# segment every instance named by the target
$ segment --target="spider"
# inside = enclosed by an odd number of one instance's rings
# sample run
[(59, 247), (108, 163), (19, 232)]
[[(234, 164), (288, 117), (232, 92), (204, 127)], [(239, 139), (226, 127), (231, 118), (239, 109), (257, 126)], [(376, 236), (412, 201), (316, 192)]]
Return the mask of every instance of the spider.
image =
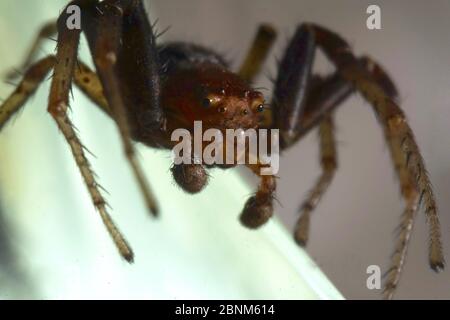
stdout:
[[(233, 73), (224, 57), (209, 48), (185, 42), (157, 43), (158, 34), (150, 23), (141, 0), (73, 0), (65, 7), (76, 5), (81, 11), (81, 29), (69, 29), (66, 23), (70, 15), (67, 10), (63, 10), (57, 21), (44, 26), (33, 45), (23, 66), (24, 73), (21, 82), (0, 107), (0, 129), (19, 111), (44, 79), (48, 72), (53, 69), (48, 106), (48, 110), (69, 145), (93, 203), (121, 256), (129, 262), (133, 261), (133, 251), (107, 212), (106, 203), (85, 154), (85, 150), (67, 113), (72, 82), (115, 121), (119, 130), (125, 155), (138, 182), (149, 211), (156, 216), (159, 208), (135, 156), (134, 141), (154, 148), (169, 149), (175, 145), (170, 138), (174, 129), (183, 128), (192, 131), (194, 120), (200, 120), (209, 127), (224, 131), (230, 128), (279, 128), (281, 151), (288, 149), (314, 128), (319, 129), (322, 174), (301, 206), (294, 234), (295, 241), (302, 246), (307, 245), (311, 215), (331, 182), (337, 167), (336, 145), (333, 127), (333, 112), (352, 94), (359, 93), (370, 103), (382, 127), (400, 183), (400, 188), (405, 204), (391, 265), (385, 275), (384, 298), (393, 298), (404, 264), (415, 215), (422, 202), (429, 227), (429, 262), (432, 269), (439, 272), (444, 266), (439, 221), (435, 199), (423, 160), (413, 134), (398, 103), (396, 87), (382, 67), (367, 56), (355, 57), (347, 42), (334, 32), (312, 23), (305, 23), (298, 26), (280, 61), (271, 102), (265, 103), (263, 94), (250, 85), (259, 72), (276, 39), (276, 30), (268, 24), (261, 25), (239, 70)], [(275, 175), (260, 175), (262, 162), (246, 165), (260, 177), (260, 184), (256, 193), (248, 199), (240, 216), (242, 225), (254, 229), (260, 227), (272, 217), (276, 180)], [(171, 170), (174, 179), (181, 188), (190, 193), (197, 193), (206, 186), (208, 178), (207, 169), (210, 165), (196, 163), (174, 165)], [(39, 41), (58, 33), (56, 54), (33, 62)], [(326, 77), (313, 74), (314, 59), (318, 48), (335, 66), (335, 72)], [(95, 67), (95, 72), (76, 57), (81, 31), (86, 35)]]

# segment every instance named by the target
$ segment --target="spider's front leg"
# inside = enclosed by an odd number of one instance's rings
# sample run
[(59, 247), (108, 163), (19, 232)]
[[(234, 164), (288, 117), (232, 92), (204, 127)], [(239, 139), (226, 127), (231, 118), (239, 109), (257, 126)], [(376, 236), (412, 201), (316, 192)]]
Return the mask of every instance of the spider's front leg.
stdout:
[(106, 202), (100, 192), (99, 187), (85, 155), (84, 148), (76, 133), (75, 129), (67, 115), (67, 111), (69, 103), (69, 93), (71, 86), (74, 69), (77, 58), (77, 51), (79, 40), (81, 30), (70, 30), (66, 27), (67, 13), (62, 13), (58, 20), (58, 42), (56, 58), (50, 92), (48, 111), (53, 117), (70, 147), (93, 202), (99, 213), (106, 227), (121, 255), (129, 262), (133, 262), (133, 252), (107, 212), (106, 207)]
[[(149, 130), (159, 131), (163, 122), (161, 109), (159, 105), (159, 67), (157, 63), (155, 38), (143, 6), (142, 1), (135, 1), (111, 0), (101, 2), (93, 1), (83, 6), (82, 27), (87, 37), (94, 63), (113, 117), (117, 124), (122, 140), (125, 155), (130, 164), (150, 212), (156, 216), (158, 212), (156, 201), (135, 154), (135, 149), (132, 142), (133, 131), (138, 127), (137, 123), (145, 119)], [(147, 109), (142, 113), (132, 108), (142, 108), (143, 104)], [(135, 101), (124, 98), (134, 96)], [(133, 64), (140, 63), (139, 70)], [(135, 98), (137, 92), (139, 92), (139, 98)], [(134, 92), (127, 92), (131, 87)], [(148, 78), (141, 79), (142, 74)], [(122, 77), (128, 80), (121, 82)], [(133, 75), (123, 73), (133, 72)], [(144, 86), (140, 92), (139, 86)], [(137, 81), (137, 86), (132, 82)]]
[[(44, 79), (46, 74), (53, 68), (55, 68), (50, 97), (49, 110), (57, 123), (61, 131), (68, 142), (89, 192), (92, 200), (122, 256), (129, 261), (133, 261), (133, 254), (130, 248), (106, 210), (106, 203), (99, 190), (99, 188), (84, 152), (83, 145), (75, 133), (73, 126), (67, 116), (68, 96), (71, 80), (71, 72), (73, 72), (73, 62), (76, 57), (76, 49), (78, 38), (77, 30), (75, 34), (69, 35), (63, 33), (60, 37), (60, 45), (58, 49), (57, 57), (52, 55), (42, 59), (28, 66), (29, 62), (25, 63), (28, 67), (23, 76), (23, 78), (15, 90), (4, 102), (0, 107), (0, 132), (3, 127), (24, 105), (30, 96), (35, 92), (39, 85)], [(82, 76), (84, 78), (93, 74), (82, 73), (77, 69), (75, 78)], [(59, 62), (64, 60), (64, 64)], [(99, 94), (97, 91), (91, 92)]]
[(406, 209), (402, 220), (400, 236), (393, 259), (393, 266), (388, 270), (385, 288), (385, 297), (391, 298), (398, 282), (400, 273), (405, 260), (407, 245), (412, 227), (415, 213), (421, 202), (425, 203), (425, 213), (429, 227), (430, 240), (429, 255), (429, 262), (432, 269), (438, 271), (444, 267), (444, 259), (442, 250), (440, 226), (435, 197), (431, 185), (422, 157), (412, 131), (407, 122), (404, 113), (393, 99), (389, 97), (388, 92), (376, 80), (358, 61), (352, 53), (348, 44), (338, 35), (320, 26), (309, 24), (304, 26), (313, 33), (317, 44), (335, 65), (340, 75), (348, 82), (354, 85), (355, 89), (361, 93), (366, 100), (370, 102), (379, 120), (382, 125), (400, 183), (402, 195), (406, 203)]

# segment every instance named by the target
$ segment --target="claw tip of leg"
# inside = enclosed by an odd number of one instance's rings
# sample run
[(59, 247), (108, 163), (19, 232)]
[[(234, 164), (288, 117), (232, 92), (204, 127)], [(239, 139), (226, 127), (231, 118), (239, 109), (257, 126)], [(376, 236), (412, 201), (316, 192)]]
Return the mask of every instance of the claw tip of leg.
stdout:
[(300, 237), (296, 235), (295, 234), (294, 239), (297, 244), (298, 245), (303, 248), (305, 248), (307, 244), (307, 239), (303, 238), (304, 237)]
[(430, 261), (430, 266), (432, 270), (438, 273), (442, 271), (443, 270), (445, 266), (443, 261)]
[(159, 213), (159, 208), (157, 207), (151, 207), (150, 210), (151, 215), (156, 218), (158, 217), (160, 212)]
[(123, 257), (128, 263), (133, 264), (134, 262), (134, 254), (132, 253), (128, 253), (130, 254), (123, 255)]

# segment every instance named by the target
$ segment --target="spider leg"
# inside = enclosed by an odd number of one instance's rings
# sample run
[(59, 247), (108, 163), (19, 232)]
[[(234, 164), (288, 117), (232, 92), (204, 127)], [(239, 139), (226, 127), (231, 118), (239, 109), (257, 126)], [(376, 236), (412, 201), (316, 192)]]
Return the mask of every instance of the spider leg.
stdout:
[(55, 56), (49, 56), (42, 59), (33, 64), (25, 73), (22, 80), (12, 94), (4, 101), (0, 107), (0, 131), (10, 118), (23, 107), (29, 97), (35, 92), (39, 85), (43, 82), (46, 75), (55, 63)]
[(363, 57), (359, 59), (364, 67), (370, 74), (373, 79), (375, 79), (378, 84), (383, 90), (388, 97), (397, 102), (399, 98), (398, 90), (395, 85), (393, 81), (383, 68), (374, 61), (371, 57), (367, 56), (363, 56)]
[(87, 65), (80, 61), (78, 61), (78, 65), (74, 71), (74, 82), (77, 87), (93, 102), (98, 106), (108, 115), (112, 117), (112, 112), (104, 95), (103, 88), (100, 80), (95, 72), (90, 69)]
[[(25, 103), (28, 97), (34, 93), (41, 82), (45, 80), (44, 78), (48, 71), (52, 69), (55, 63), (55, 55), (49, 55), (30, 66), (26, 71), (21, 82), (7, 100), (5, 100), (0, 108), (0, 130), (15, 113), (18, 112)], [(103, 89), (100, 81), (97, 75), (87, 65), (80, 61), (78, 61), (78, 65), (74, 71), (74, 82), (79, 89), (93, 102), (101, 108), (107, 115), (112, 116), (108, 103), (103, 94)]]
[(57, 31), (56, 21), (51, 21), (42, 26), (42, 27), (39, 31), (32, 44), (23, 62), (19, 68), (10, 71), (6, 74), (6, 78), (10, 80), (14, 79), (19, 76), (21, 72), (27, 70), (35, 59), (40, 47), (41, 43), (45, 40), (55, 35)]
[[(406, 206), (404, 210), (398, 230), (399, 230), (394, 252), (391, 257), (391, 266), (385, 274), (385, 279), (383, 287), (383, 294), (385, 299), (392, 299), (401, 276), (406, 259), (408, 247), (414, 225), (416, 213), (419, 205), (419, 197), (417, 192), (411, 192), (409, 196), (405, 196)], [(407, 172), (403, 168), (402, 171)], [(403, 189), (401, 193), (404, 193)], [(414, 185), (411, 184), (409, 187)]]
[[(419, 194), (410, 174), (403, 153), (401, 146), (396, 139), (392, 139), (389, 131), (384, 126), (384, 133), (390, 149), (391, 158), (400, 182), (400, 190), (405, 202), (405, 208), (401, 218), (401, 222), (398, 228), (398, 234), (394, 252), (391, 256), (391, 265), (385, 275), (383, 294), (385, 299), (392, 299), (399, 281), (406, 259), (408, 247), (419, 205)], [(393, 82), (385, 72), (373, 61), (368, 57), (364, 57), (363, 60), (367, 70), (383, 90), (386, 95), (394, 101), (398, 101), (398, 94)]]
[[(344, 80), (337, 71), (323, 79), (317, 76), (312, 78), (310, 91), (308, 93), (308, 99), (305, 105), (303, 113), (299, 115), (297, 130), (294, 141), (299, 140), (314, 127), (319, 124), (323, 117), (328, 113), (340, 105), (354, 92), (354, 88), (352, 84)], [(398, 92), (394, 83), (382, 68), (368, 57), (364, 56), (359, 60), (363, 67), (375, 78), (377, 82), (384, 90), (389, 97), (396, 101), (398, 98)], [(284, 147), (286, 148), (290, 146), (290, 145)]]
[(290, 41), (283, 57), (279, 64), (278, 73), (275, 84), (272, 101), (272, 127), (280, 129), (280, 147), (283, 149), (293, 144), (298, 133), (298, 120), (304, 112), (308, 92), (310, 87), (311, 79), (311, 71), (315, 57), (315, 41), (312, 33), (305, 28), (299, 28)]
[(325, 79), (311, 76), (311, 70), (314, 62), (315, 48), (314, 35), (305, 28), (299, 28), (291, 40), (280, 63), (274, 91), (272, 115), (272, 127), (280, 129), (280, 141), (282, 150), (289, 148), (314, 126), (319, 124), (321, 159), (323, 173), (311, 191), (308, 197), (301, 207), (302, 212), (296, 226), (295, 239), (300, 245), (305, 245), (308, 237), (310, 215), (329, 185), (334, 175), (337, 166), (335, 141), (333, 131), (333, 122), (330, 110), (337, 106), (353, 92), (352, 86), (347, 83), (336, 73)]
[[(336, 73), (323, 79), (317, 76), (313, 77), (311, 87), (303, 114), (299, 115), (298, 123), (296, 130), (294, 142), (300, 139), (305, 134), (315, 126), (319, 125), (320, 153), (322, 171), (321, 175), (300, 208), (300, 216), (296, 224), (294, 233), (294, 237), (297, 243), (302, 246), (306, 245), (308, 240), (310, 220), (311, 214), (318, 204), (321, 198), (328, 188), (334, 176), (337, 166), (336, 142), (334, 136), (334, 126), (332, 112), (337, 106), (341, 105), (344, 100), (352, 94), (353, 90), (352, 86), (346, 82)], [(291, 144), (286, 147), (285, 148), (292, 146)]]
[[(401, 217), (401, 221), (398, 230), (397, 240), (394, 252), (391, 256), (391, 266), (385, 274), (383, 293), (385, 299), (392, 299), (401, 276), (402, 271), (406, 260), (408, 246), (413, 229), (416, 214), (418, 210), (420, 198), (416, 187), (408, 170), (407, 163), (404, 158), (401, 146), (396, 139), (391, 138), (389, 130), (384, 127), (384, 133), (390, 149), (391, 158), (400, 182), (400, 190), (405, 202), (405, 208)], [(394, 101), (398, 101), (398, 94), (393, 83), (382, 69), (375, 64), (370, 58), (366, 57), (367, 68), (388, 97)]]
[(300, 217), (296, 225), (294, 234), (296, 242), (302, 246), (305, 246), (308, 240), (309, 232), (310, 218), (311, 212), (315, 209), (321, 198), (329, 186), (334, 176), (337, 166), (336, 144), (334, 134), (334, 124), (332, 115), (328, 113), (319, 124), (320, 150), (321, 165), (323, 172), (310, 192), (307, 198), (301, 206), (301, 210)]
[[(317, 25), (309, 24), (305, 26), (314, 33), (317, 44), (329, 59), (334, 63), (342, 77), (356, 88), (372, 106), (383, 127), (397, 173), (401, 181), (402, 193), (405, 198), (408, 207), (413, 211), (418, 193), (418, 206), (423, 200), (430, 234), (429, 262), (432, 269), (438, 271), (444, 267), (444, 259), (442, 250), (440, 226), (435, 198), (425, 166), (413, 133), (406, 120), (404, 113), (393, 99), (389, 98), (382, 86), (378, 84), (368, 71), (361, 67), (352, 53), (349, 46), (340, 36)], [(406, 245), (408, 239), (400, 239)], [(402, 229), (408, 230), (409, 226)]]
[(106, 202), (100, 192), (99, 188), (84, 152), (84, 148), (81, 142), (77, 136), (73, 126), (67, 114), (69, 93), (70, 89), (75, 65), (77, 57), (77, 49), (79, 41), (80, 30), (70, 30), (66, 28), (66, 22), (67, 16), (64, 12), (58, 20), (58, 42), (54, 75), (52, 79), (49, 101), (48, 111), (53, 117), (68, 143), (88, 190), (94, 205), (97, 209), (101, 217), (103, 222), (115, 244), (121, 256), (129, 262), (133, 262), (133, 252), (108, 213), (106, 209)]
[(111, 110), (118, 127), (122, 140), (125, 155), (130, 164), (146, 202), (146, 204), (151, 213), (156, 216), (158, 212), (156, 201), (135, 154), (135, 149), (132, 143), (129, 121), (126, 108), (121, 93), (121, 86), (119, 82), (116, 65), (123, 36), (122, 28), (124, 8), (129, 5), (134, 7), (134, 3), (126, 1), (105, 1), (97, 4), (98, 11), (92, 7), (85, 7), (90, 11), (85, 12), (83, 24), (87, 35), (96, 68)]
[(258, 73), (260, 72), (262, 65), (266, 59), (268, 54), (274, 43), (276, 38), (276, 31), (271, 25), (267, 24), (261, 24), (258, 29), (254, 39), (244, 61), (239, 69), (238, 74), (245, 80), (250, 83), (251, 83)]
[[(333, 134), (333, 124), (331, 112), (353, 93), (353, 86), (342, 78), (336, 71), (335, 73), (325, 79), (315, 76), (310, 91), (304, 113), (299, 120), (299, 130), (297, 140), (301, 137), (317, 124), (319, 125), (319, 131), (321, 158), (321, 163), (323, 172), (310, 192), (308, 197), (301, 206), (300, 217), (296, 225), (294, 235), (297, 242), (303, 247), (307, 244), (309, 233), (310, 216), (312, 212), (316, 207), (322, 196), (326, 191), (334, 175), (337, 165), (335, 140)], [(368, 57), (363, 57), (359, 60), (362, 64), (372, 75), (389, 96), (393, 99), (397, 99), (397, 90), (392, 81), (383, 69)], [(407, 212), (412, 211), (407, 209)]]
[(342, 77), (337, 73), (335, 73), (323, 79), (315, 75), (312, 80), (311, 86), (303, 113), (299, 115), (294, 137), (291, 144), (284, 146), (284, 150), (293, 145), (292, 144), (300, 139), (313, 128), (319, 125), (321, 121), (337, 107), (341, 105), (354, 91), (351, 85), (342, 79)]
[(276, 178), (272, 175), (261, 175), (261, 164), (246, 164), (256, 175), (260, 176), (261, 181), (256, 194), (248, 199), (240, 216), (240, 220), (243, 225), (249, 228), (254, 229), (259, 227), (269, 220), (273, 213), (273, 203), (274, 193), (276, 189)]
[[(403, 153), (400, 145), (390, 138), (388, 130), (384, 130), (385, 136), (391, 150), (391, 157), (395, 167), (400, 183), (400, 187), (401, 193), (405, 200), (405, 208), (401, 218), (401, 222), (398, 228), (398, 234), (394, 252), (391, 257), (391, 266), (385, 274), (385, 278), (383, 294), (385, 299), (392, 299), (399, 281), (406, 259), (408, 246), (413, 229), (416, 214), (418, 210), (420, 198), (403, 157)], [(398, 101), (398, 92), (393, 82), (384, 70), (369, 57), (362, 57), (362, 61), (366, 68), (384, 91), (386, 95), (394, 101)]]

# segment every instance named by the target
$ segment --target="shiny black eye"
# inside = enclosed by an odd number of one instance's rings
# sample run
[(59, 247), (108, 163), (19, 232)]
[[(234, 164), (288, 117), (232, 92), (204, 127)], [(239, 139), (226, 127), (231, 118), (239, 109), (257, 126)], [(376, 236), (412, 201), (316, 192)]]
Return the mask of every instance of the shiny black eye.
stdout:
[(261, 104), (257, 106), (256, 110), (257, 112), (261, 112), (264, 111), (264, 106), (265, 105)]
[(224, 107), (219, 107), (218, 110), (221, 114), (222, 113), (226, 112), (226, 108)]
[(208, 98), (204, 98), (202, 101), (202, 107), (207, 108), (211, 106), (212, 101)]

